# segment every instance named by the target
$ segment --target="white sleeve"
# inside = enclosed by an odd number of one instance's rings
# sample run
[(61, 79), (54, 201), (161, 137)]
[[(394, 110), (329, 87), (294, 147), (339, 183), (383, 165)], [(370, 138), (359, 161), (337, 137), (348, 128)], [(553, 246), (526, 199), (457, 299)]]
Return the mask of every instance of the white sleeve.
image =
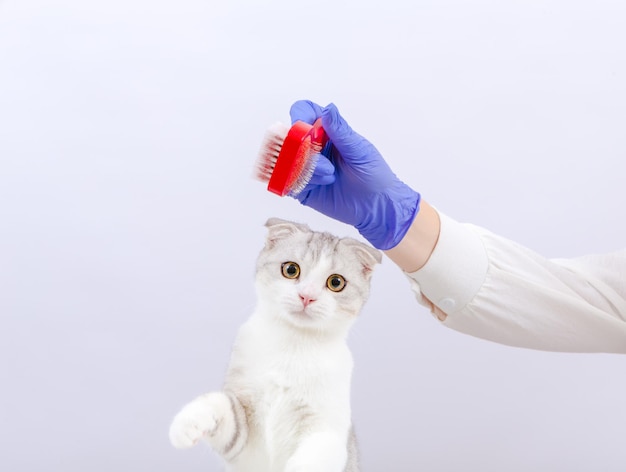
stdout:
[(416, 272), (408, 274), (419, 301), (429, 307), (450, 328), (474, 336), (507, 345), (548, 351), (626, 353), (626, 250), (609, 254), (568, 260), (549, 260), (515, 243), (476, 226), (459, 223), (440, 213), (441, 225), (440, 236), (434, 251), (425, 266)]

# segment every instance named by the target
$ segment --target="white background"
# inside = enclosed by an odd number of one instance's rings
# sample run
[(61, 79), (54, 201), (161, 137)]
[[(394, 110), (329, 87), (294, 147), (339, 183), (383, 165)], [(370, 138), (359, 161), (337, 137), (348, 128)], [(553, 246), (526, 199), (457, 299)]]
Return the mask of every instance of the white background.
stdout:
[[(179, 452), (168, 445), (168, 423), (181, 406), (198, 394), (220, 386), (235, 332), (254, 307), (253, 274), (255, 257), (263, 244), (265, 219), (277, 216), (307, 223), (313, 228), (358, 237), (356, 232), (286, 198), (277, 198), (250, 177), (264, 129), (276, 120), (287, 121), (290, 104), (301, 97), (337, 105), (350, 124), (376, 144), (397, 174), (448, 216), (486, 227), (552, 258), (621, 249), (626, 242), (626, 4), (620, 0), (345, 1), (75, 0), (7, 0), (0, 2), (0, 469), (8, 471), (217, 471), (220, 464), (206, 446)], [(402, 273), (387, 258), (374, 274), (372, 295), (350, 338), (356, 364), (353, 392), (354, 419), (360, 439), (364, 472), (626, 471), (626, 360), (623, 356), (555, 354), (506, 347), (464, 336), (440, 326), (415, 300)]]

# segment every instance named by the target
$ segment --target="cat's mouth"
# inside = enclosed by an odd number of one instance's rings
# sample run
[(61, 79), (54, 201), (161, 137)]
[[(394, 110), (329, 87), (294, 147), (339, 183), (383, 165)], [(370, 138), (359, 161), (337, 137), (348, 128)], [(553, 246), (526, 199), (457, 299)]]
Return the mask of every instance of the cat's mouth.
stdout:
[(315, 321), (317, 318), (314, 307), (308, 306), (301, 306), (295, 307), (291, 310), (290, 309), (290, 314), (293, 319), (297, 321), (308, 323)]
[(297, 326), (305, 327), (309, 327), (318, 322), (324, 318), (323, 309), (322, 305), (319, 305), (319, 301), (304, 303), (300, 300), (292, 300), (287, 301), (284, 305), (285, 309), (283, 312), (283, 316), (291, 323)]
[(312, 309), (308, 307), (302, 307), (297, 309), (296, 309), (291, 313), (295, 316), (299, 318), (309, 319), (313, 319), (314, 317), (312, 313)]

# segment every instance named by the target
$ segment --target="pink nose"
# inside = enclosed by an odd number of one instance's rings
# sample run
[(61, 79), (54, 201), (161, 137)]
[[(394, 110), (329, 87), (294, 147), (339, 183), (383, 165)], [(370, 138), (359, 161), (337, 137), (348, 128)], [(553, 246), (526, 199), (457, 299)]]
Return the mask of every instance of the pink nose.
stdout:
[(309, 296), (300, 294), (300, 297), (305, 308), (306, 307), (315, 301), (315, 299), (310, 297)]

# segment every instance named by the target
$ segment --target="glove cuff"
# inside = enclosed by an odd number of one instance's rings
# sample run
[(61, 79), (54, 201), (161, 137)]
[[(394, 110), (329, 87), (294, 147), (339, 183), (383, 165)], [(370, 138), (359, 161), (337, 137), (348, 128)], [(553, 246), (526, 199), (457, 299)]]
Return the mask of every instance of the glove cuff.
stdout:
[(389, 250), (399, 244), (406, 234), (419, 211), (421, 195), (400, 181), (396, 181), (395, 185), (385, 191), (385, 193), (379, 196), (374, 206), (365, 221), (355, 226), (359, 233), (375, 247), (380, 250)]

